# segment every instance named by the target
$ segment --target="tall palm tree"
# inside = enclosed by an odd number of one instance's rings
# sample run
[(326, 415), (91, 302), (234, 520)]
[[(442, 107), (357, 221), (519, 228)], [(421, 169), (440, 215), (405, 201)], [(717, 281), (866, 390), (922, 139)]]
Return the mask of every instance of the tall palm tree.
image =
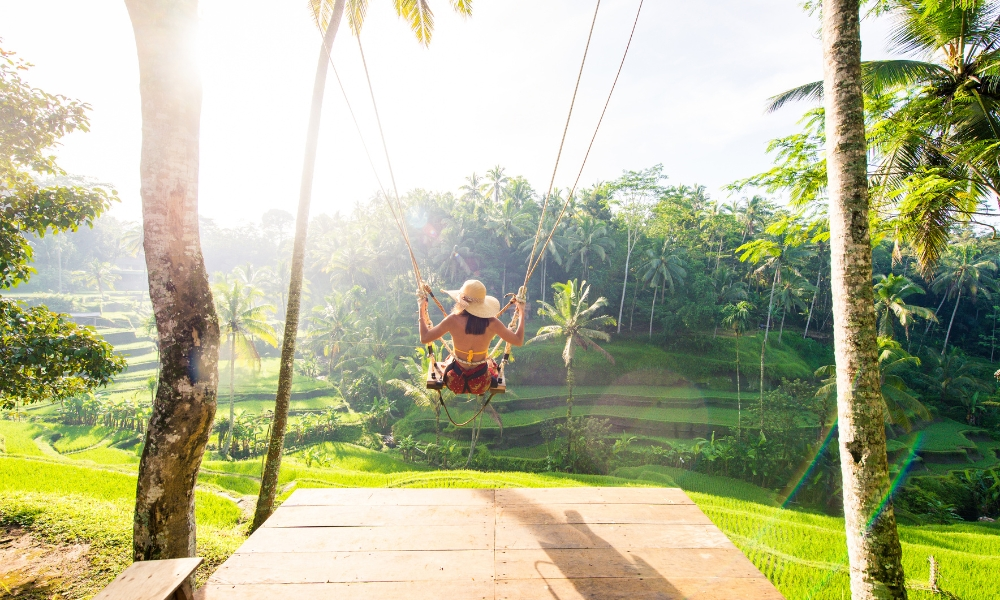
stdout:
[(241, 280), (244, 285), (262, 289), (270, 283), (273, 273), (269, 267), (255, 267), (249, 260), (245, 265), (234, 268), (234, 275)]
[(344, 350), (343, 346), (350, 333), (354, 331), (358, 318), (349, 296), (350, 292), (342, 294), (335, 291), (324, 299), (324, 305), (314, 307), (308, 335), (319, 343), (322, 349), (322, 354), (328, 358), (328, 377), (332, 377), (337, 360)]
[(794, 245), (798, 240), (790, 240), (786, 237), (785, 243), (780, 244), (776, 241), (771, 239), (761, 239), (753, 240), (742, 245), (736, 249), (741, 262), (750, 262), (759, 265), (754, 273), (762, 278), (766, 277), (768, 270), (773, 271), (764, 335), (761, 344), (759, 390), (759, 408), (760, 424), (763, 429), (764, 409), (764, 382), (766, 349), (774, 310), (775, 292), (783, 273), (787, 272), (788, 276), (800, 276), (795, 265), (806, 252), (801, 246)]
[(483, 179), (474, 172), (466, 179), (466, 183), (459, 188), (462, 193), (461, 199), (474, 204), (478, 206), (484, 199), (487, 186)]
[(740, 202), (733, 205), (731, 209), (739, 224), (742, 236), (741, 243), (745, 243), (748, 238), (752, 238), (756, 233), (760, 227), (772, 213), (774, 209), (772, 203), (763, 197), (756, 195), (750, 198), (745, 198)]
[(805, 297), (814, 289), (812, 285), (802, 277), (793, 274), (793, 276), (783, 279), (777, 293), (776, 302), (777, 308), (781, 310), (782, 316), (779, 328), (778, 343), (781, 344), (785, 320), (787, 312), (797, 310), (804, 311), (806, 307), (806, 302)]
[[(555, 233), (546, 245), (544, 238), (537, 241), (540, 247), (534, 248), (536, 240), (533, 236), (526, 239), (519, 245), (518, 251), (524, 254), (526, 263), (532, 259), (531, 252), (533, 247), (537, 253), (535, 259), (541, 261), (538, 270), (538, 276), (540, 283), (540, 299), (544, 301), (546, 297), (546, 279), (548, 264), (550, 258), (558, 265), (563, 265), (563, 258), (568, 252), (565, 232), (568, 226), (565, 219), (555, 224)], [(542, 228), (543, 232), (553, 226), (549, 223), (554, 222), (555, 215), (547, 210), (545, 215), (538, 215), (538, 218), (544, 218), (546, 222)], [(550, 200), (550, 204), (560, 204), (556, 200), (559, 194), (558, 189)], [(533, 228), (538, 225), (536, 221), (529, 229)]]
[(654, 168), (638, 172), (628, 170), (612, 184), (612, 196), (609, 203), (613, 211), (614, 219), (620, 230), (624, 230), (626, 237), (626, 256), (619, 310), (617, 332), (620, 333), (629, 272), (631, 255), (636, 245), (647, 229), (653, 204), (662, 191), (659, 183), (662, 178), (662, 169)]
[(332, 255), (324, 270), (333, 276), (347, 278), (344, 282), (352, 286), (358, 284), (360, 278), (371, 274), (372, 254), (364, 240), (347, 240), (346, 244), (339, 250)]
[(924, 379), (930, 388), (937, 391), (940, 402), (947, 405), (954, 405), (962, 396), (975, 391), (987, 391), (980, 380), (981, 370), (977, 364), (968, 360), (964, 354), (958, 348), (952, 347), (951, 351), (943, 356), (933, 352), (928, 352), (925, 356), (925, 368)]
[[(280, 363), (278, 387), (267, 456), (261, 479), (261, 486), (252, 527), (255, 531), (271, 514), (276, 493), (291, 393), (296, 337), (298, 330), (308, 221), (317, 151), (320, 121), (328, 67), (334, 40), (345, 10), (345, 0), (309, 0), (315, 22), (323, 36), (316, 68), (303, 166), (292, 256), (291, 272)], [(425, 0), (395, 0), (394, 5), (397, 15), (408, 23), (419, 43), (425, 46), (430, 43), (433, 30), (433, 14)], [(368, 0), (349, 0), (348, 17), (350, 28), (356, 36), (360, 35), (369, 4)], [(451, 4), (455, 11), (465, 16), (471, 15), (471, 0), (452, 0)]]
[(264, 294), (258, 289), (243, 282), (241, 278), (235, 277), (216, 283), (213, 287), (216, 300), (216, 309), (219, 316), (221, 332), (228, 345), (229, 355), (229, 425), (225, 442), (220, 439), (220, 451), (228, 453), (234, 425), (234, 382), (235, 362), (239, 357), (256, 368), (260, 367), (260, 357), (254, 342), (258, 340), (272, 346), (277, 346), (276, 332), (267, 321), (268, 314), (274, 311), (274, 306), (258, 303)]
[(611, 341), (608, 333), (595, 328), (615, 325), (614, 317), (595, 314), (608, 303), (605, 297), (601, 297), (591, 304), (587, 303), (591, 287), (584, 281), (578, 285), (576, 279), (563, 283), (555, 283), (551, 286), (555, 290), (552, 304), (539, 300), (539, 315), (554, 323), (541, 327), (533, 338), (529, 339), (527, 343), (535, 343), (555, 339), (565, 339), (562, 357), (567, 370), (566, 380), (568, 388), (567, 409), (567, 419), (572, 418), (573, 388), (574, 379), (573, 362), (577, 347), (596, 350), (614, 365), (614, 358), (594, 340)]
[(887, 274), (889, 275), (878, 274), (873, 288), (875, 299), (875, 308), (878, 319), (878, 330), (881, 337), (892, 339), (894, 335), (894, 320), (898, 322), (904, 329), (906, 339), (909, 340), (909, 329), (916, 317), (933, 321), (937, 320), (933, 312), (929, 309), (920, 306), (907, 304), (904, 299), (915, 294), (923, 294), (924, 290), (903, 275)]
[(78, 271), (74, 273), (75, 279), (79, 282), (87, 286), (96, 288), (99, 294), (99, 312), (103, 316), (103, 303), (105, 299), (105, 289), (114, 290), (114, 283), (121, 279), (118, 275), (114, 273), (112, 264), (96, 258), (86, 264), (85, 269)]
[(672, 247), (669, 240), (664, 240), (659, 252), (655, 252), (651, 249), (646, 249), (647, 261), (644, 266), (645, 272), (642, 278), (654, 291), (650, 318), (649, 335), (651, 339), (653, 320), (657, 291), (661, 289), (665, 292), (666, 288), (673, 294), (676, 284), (682, 284), (686, 277), (687, 273), (684, 267), (685, 263), (678, 251)]
[(137, 561), (195, 556), (195, 484), (216, 411), (219, 330), (207, 273), (201, 251), (198, 212), (198, 192), (201, 86), (192, 33), (198, 21), (198, 6), (195, 0), (125, 0), (136, 41), (142, 116), (142, 150), (139, 168), (143, 214), (144, 244), (150, 297), (157, 324), (162, 368), (139, 468), (134, 519), (133, 558)]
[(997, 265), (991, 258), (981, 258), (976, 247), (971, 242), (951, 247), (948, 253), (942, 258), (938, 275), (932, 287), (937, 292), (944, 292), (945, 298), (956, 298), (943, 344), (941, 355), (945, 354), (957, 311), (963, 295), (966, 291), (974, 304), (980, 294), (987, 298), (991, 297), (990, 286), (993, 282), (992, 272), (997, 270)]
[(822, 39), (824, 54), (824, 84), (832, 289), (838, 393), (839, 439), (843, 484), (844, 511), (852, 596), (853, 600), (906, 599), (906, 592), (900, 544), (891, 500), (879, 373), (876, 322), (873, 298), (867, 155), (861, 61), (860, 0), (822, 0)]
[(534, 200), (535, 193), (532, 187), (528, 181), (522, 177), (518, 176), (511, 179), (505, 191), (507, 197), (513, 200), (516, 205), (520, 208), (524, 207)]
[(486, 178), (489, 184), (488, 195), (492, 197), (494, 205), (500, 204), (501, 200), (505, 193), (507, 183), (511, 180), (505, 174), (505, 169), (498, 165), (487, 171)]
[(741, 439), (742, 419), (742, 408), (740, 391), (741, 387), (740, 380), (740, 339), (749, 326), (751, 313), (754, 307), (748, 301), (744, 300), (734, 304), (728, 304), (723, 310), (724, 317), (723, 325), (733, 331), (736, 339), (736, 379), (738, 410), (738, 431), (737, 439)]
[[(976, 211), (977, 204), (997, 199), (1000, 180), (1000, 77), (994, 68), (1000, 33), (997, 22), (999, 10), (995, 2), (963, 1), (912, 0), (887, 4), (893, 21), (887, 49), (907, 58), (862, 62), (860, 84), (880, 118), (868, 149), (874, 157), (873, 194), (886, 199), (901, 199), (904, 230), (915, 249), (922, 273), (929, 276), (940, 254), (945, 250), (951, 226)], [(823, 99), (823, 82), (813, 82), (772, 97), (769, 109), (774, 110), (791, 101)], [(878, 97), (893, 99), (887, 103)]]
[(578, 219), (575, 225), (567, 234), (567, 260), (565, 266), (567, 270), (571, 268), (572, 262), (576, 259), (580, 260), (584, 277), (586, 277), (592, 260), (606, 261), (609, 251), (613, 249), (615, 245), (614, 239), (610, 236), (607, 224), (602, 220), (588, 214), (583, 214)]
[[(719, 306), (725, 307), (731, 304), (735, 304), (748, 298), (747, 286), (744, 282), (735, 280), (735, 273), (728, 265), (713, 272), (712, 284), (716, 292), (716, 301)], [(713, 339), (717, 337), (719, 324), (716, 324), (713, 335)]]
[[(879, 347), (879, 359), (880, 391), (885, 410), (884, 415), (885, 423), (899, 425), (907, 432), (911, 431), (913, 426), (911, 418), (915, 417), (927, 421), (932, 419), (930, 412), (913, 394), (902, 377), (896, 372), (921, 365), (920, 359), (906, 352), (899, 343), (890, 338), (880, 336), (878, 341)], [(817, 391), (817, 397), (826, 397), (837, 392), (836, 365), (827, 365), (816, 370), (815, 375), (823, 378), (822, 384)]]
[(507, 265), (512, 245), (516, 240), (523, 237), (531, 224), (531, 215), (518, 204), (514, 199), (507, 197), (502, 202), (492, 205), (488, 213), (487, 227), (502, 244), (505, 249), (502, 261), (503, 265), (503, 270), (501, 292), (506, 294), (506, 281)]

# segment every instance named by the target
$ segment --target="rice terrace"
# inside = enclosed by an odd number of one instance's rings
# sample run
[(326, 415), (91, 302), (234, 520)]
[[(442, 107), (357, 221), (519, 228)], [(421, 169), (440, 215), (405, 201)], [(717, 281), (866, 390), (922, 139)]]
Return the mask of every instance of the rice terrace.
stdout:
[(0, 599), (493, 598), (769, 600), (1000, 599), (1000, 135), (999, 2), (992, 0), (811, 0), (803, 3), (522, 0), (308, 0), (129, 0), (95, 3), (0, 2)]

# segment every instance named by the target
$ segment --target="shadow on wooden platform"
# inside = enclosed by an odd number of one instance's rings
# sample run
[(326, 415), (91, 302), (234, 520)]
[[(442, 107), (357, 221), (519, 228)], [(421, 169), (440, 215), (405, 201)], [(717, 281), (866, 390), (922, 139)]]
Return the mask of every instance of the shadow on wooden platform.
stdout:
[(214, 573), (197, 597), (210, 600), (281, 598), (361, 600), (446, 598), (451, 599), (617, 599), (782, 600), (780, 593), (678, 488), (570, 488), (482, 490), (460, 489), (351, 489), (305, 489), (296, 491), (246, 543)]

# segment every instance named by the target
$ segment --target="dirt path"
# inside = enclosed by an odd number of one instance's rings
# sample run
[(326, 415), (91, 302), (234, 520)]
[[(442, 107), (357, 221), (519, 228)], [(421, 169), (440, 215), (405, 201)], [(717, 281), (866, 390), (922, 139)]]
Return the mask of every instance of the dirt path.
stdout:
[(39, 600), (53, 598), (76, 598), (88, 595), (94, 592), (87, 577), (90, 567), (88, 544), (52, 544), (41, 541), (24, 528), (0, 525), (0, 596), (28, 600)]

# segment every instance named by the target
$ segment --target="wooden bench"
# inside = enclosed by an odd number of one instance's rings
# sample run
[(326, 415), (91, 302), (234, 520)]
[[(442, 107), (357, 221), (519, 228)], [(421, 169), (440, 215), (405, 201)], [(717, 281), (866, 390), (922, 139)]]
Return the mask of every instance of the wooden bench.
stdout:
[(201, 557), (134, 562), (108, 586), (97, 595), (93, 600), (193, 600), (193, 592), (190, 582), (190, 577), (202, 562)]

